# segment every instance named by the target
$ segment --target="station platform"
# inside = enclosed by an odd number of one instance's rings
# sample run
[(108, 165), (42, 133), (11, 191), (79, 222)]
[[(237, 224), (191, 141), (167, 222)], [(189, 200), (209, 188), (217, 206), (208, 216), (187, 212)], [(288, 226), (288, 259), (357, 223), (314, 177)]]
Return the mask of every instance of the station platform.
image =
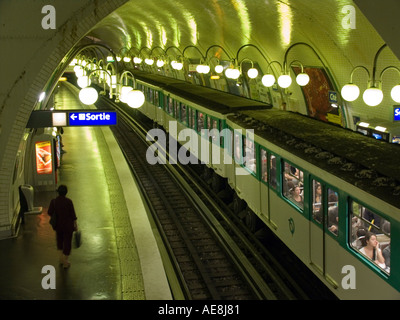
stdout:
[[(140, 195), (133, 177), (122, 153), (109, 127), (65, 127), (62, 137), (65, 151), (62, 156), (61, 165), (58, 172), (58, 184), (65, 184), (68, 188), (67, 197), (73, 201), (78, 220), (78, 227), (82, 233), (82, 244), (80, 248), (73, 248), (69, 258), (71, 267), (65, 270), (60, 264), (55, 239), (55, 233), (50, 226), (47, 211), (50, 200), (57, 196), (56, 191), (34, 191), (34, 205), (43, 207), (42, 214), (25, 215), (25, 223), (21, 225), (16, 238), (0, 240), (0, 299), (15, 300), (23, 299), (54, 300), (171, 300), (172, 298), (155, 237)], [(73, 87), (63, 83), (55, 97), (55, 109), (73, 109), (79, 107)], [(45, 266), (53, 266), (55, 271), (55, 289), (42, 287), (42, 280), (50, 273), (41, 269)]]

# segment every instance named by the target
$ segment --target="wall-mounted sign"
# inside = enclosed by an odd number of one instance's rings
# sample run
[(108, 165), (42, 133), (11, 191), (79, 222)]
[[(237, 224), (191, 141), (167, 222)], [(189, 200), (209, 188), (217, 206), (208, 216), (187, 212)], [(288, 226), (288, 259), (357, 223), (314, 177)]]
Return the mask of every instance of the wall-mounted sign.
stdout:
[(394, 121), (400, 121), (400, 106), (394, 106)]
[(36, 165), (36, 169), (38, 174), (51, 174), (52, 172), (52, 160), (51, 145), (51, 141), (40, 141), (42, 142), (37, 142), (35, 143)]
[(69, 126), (100, 126), (117, 125), (117, 116), (116, 111), (86, 111), (84, 112), (69, 112), (68, 117), (69, 122)]

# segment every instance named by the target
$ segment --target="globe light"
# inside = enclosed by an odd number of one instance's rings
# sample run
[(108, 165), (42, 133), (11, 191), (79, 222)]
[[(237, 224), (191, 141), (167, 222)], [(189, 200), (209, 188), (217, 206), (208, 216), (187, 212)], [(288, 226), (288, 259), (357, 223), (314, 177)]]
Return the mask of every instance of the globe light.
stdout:
[(174, 61), (171, 62), (172, 67), (176, 70), (181, 70), (183, 68), (183, 64), (174, 60)]
[(78, 78), (83, 76), (84, 74), (84, 69), (80, 66), (75, 66), (74, 69), (74, 71), (76, 75)]
[(98, 94), (96, 90), (94, 88), (90, 87), (86, 87), (86, 88), (81, 89), (79, 93), (79, 98), (82, 103), (88, 105), (94, 104), (97, 100), (98, 98)]
[(131, 59), (130, 57), (126, 57), (126, 55), (123, 59), (124, 62), (128, 63), (132, 60)]
[(204, 74), (208, 74), (210, 71), (210, 66), (206, 65), (203, 65), (203, 72)]
[(383, 98), (383, 92), (379, 88), (373, 87), (371, 87), (364, 91), (363, 95), (363, 99), (365, 103), (369, 106), (376, 106), (380, 104), (382, 102)]
[(214, 69), (216, 73), (222, 73), (223, 71), (223, 66), (222, 65), (218, 65), (214, 67), (216, 68)]
[(127, 93), (127, 103), (130, 107), (134, 108), (138, 108), (142, 106), (143, 105), (145, 101), (145, 97), (142, 91), (138, 90), (132, 90)]
[(240, 75), (240, 71), (237, 69), (232, 68), (228, 68), (227, 70), (226, 68), (225, 74), (227, 78), (234, 79), (238, 79)]
[(276, 79), (275, 79), (274, 75), (270, 74), (267, 74), (263, 76), (261, 80), (262, 80), (263, 85), (267, 87), (270, 87), (274, 85)]
[(396, 86), (392, 88), (391, 92), (391, 96), (394, 101), (398, 103), (400, 103), (400, 85), (396, 85)]
[(82, 76), (78, 78), (77, 83), (80, 88), (84, 88), (90, 85), (91, 84), (91, 80), (87, 77), (89, 76)]
[(359, 97), (360, 91), (360, 90), (357, 85), (350, 83), (351, 84), (346, 84), (341, 90), (341, 94), (344, 100), (348, 101), (350, 102), (355, 100)]
[(125, 103), (129, 102), (128, 101), (128, 94), (132, 89), (133, 91), (133, 88), (129, 86), (122, 86), (120, 95), (120, 99), (119, 100)]
[(134, 57), (133, 61), (134, 61), (135, 64), (140, 64), (142, 61), (142, 59), (138, 57)]
[(287, 88), (291, 85), (292, 81), (291, 77), (288, 75), (281, 75), (278, 79), (278, 85), (282, 88)]
[(252, 79), (256, 78), (258, 75), (258, 70), (255, 68), (250, 68), (247, 73), (248, 77)]
[(303, 86), (307, 85), (308, 84), (310, 79), (307, 73), (299, 73), (296, 78), (296, 81), (298, 85)]
[(150, 58), (146, 58), (145, 61), (146, 64), (149, 65), (153, 65), (154, 64), (154, 60)]
[(156, 64), (158, 68), (159, 67), (160, 68), (164, 66), (165, 62), (162, 60), (157, 60)]

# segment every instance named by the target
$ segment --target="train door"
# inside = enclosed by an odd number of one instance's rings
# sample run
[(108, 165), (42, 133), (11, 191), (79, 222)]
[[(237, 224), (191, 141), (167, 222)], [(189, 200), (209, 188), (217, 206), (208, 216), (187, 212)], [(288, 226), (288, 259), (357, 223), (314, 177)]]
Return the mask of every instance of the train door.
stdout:
[(323, 185), (319, 181), (315, 179), (311, 179), (311, 197), (312, 205), (310, 208), (310, 235), (309, 239), (310, 243), (310, 259), (312, 264), (321, 274), (325, 274), (324, 247), (325, 238), (324, 225), (324, 214), (323, 189), (322, 191)]
[(311, 263), (317, 271), (325, 277), (328, 281), (332, 278), (328, 274), (326, 258), (332, 247), (330, 244), (333, 238), (337, 237), (338, 231), (338, 193), (333, 189), (327, 186), (317, 179), (311, 177), (311, 181), (310, 185), (312, 189), (311, 191), (310, 224), (310, 235), (309, 239), (310, 243), (310, 257)]

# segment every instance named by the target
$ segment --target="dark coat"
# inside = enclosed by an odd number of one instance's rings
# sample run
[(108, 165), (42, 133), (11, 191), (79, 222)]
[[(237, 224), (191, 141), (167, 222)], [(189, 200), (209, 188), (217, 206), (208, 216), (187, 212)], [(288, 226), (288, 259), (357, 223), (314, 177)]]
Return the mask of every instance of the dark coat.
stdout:
[(55, 212), (57, 215), (56, 231), (71, 232), (71, 234), (74, 230), (74, 221), (77, 220), (77, 216), (76, 216), (72, 200), (64, 196), (58, 196), (56, 199), (52, 199), (48, 209), (48, 213), (51, 217)]

